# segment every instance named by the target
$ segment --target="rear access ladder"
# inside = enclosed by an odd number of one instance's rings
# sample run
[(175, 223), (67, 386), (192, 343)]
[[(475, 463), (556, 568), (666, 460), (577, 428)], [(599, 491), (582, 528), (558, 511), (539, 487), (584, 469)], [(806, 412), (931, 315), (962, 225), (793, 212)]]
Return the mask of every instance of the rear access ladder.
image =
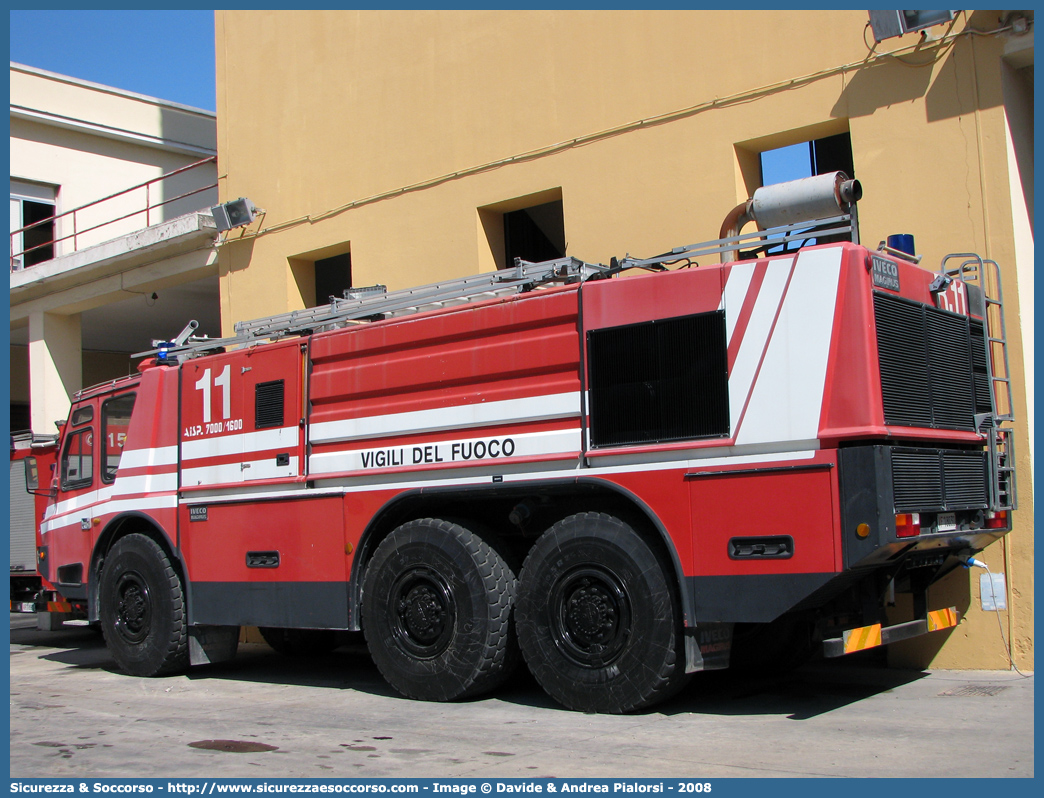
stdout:
[[(1015, 459), (1013, 433), (1012, 427), (1001, 427), (1002, 423), (1014, 420), (1000, 269), (996, 262), (973, 253), (953, 253), (942, 259), (941, 272), (951, 278), (956, 278), (980, 290), (983, 300), (983, 307), (985, 355), (988, 369), (991, 401), (994, 412), (992, 422), (984, 425), (988, 440), (991, 475), (991, 508), (998, 510), (1012, 510), (1017, 508), (1017, 494), (1014, 463)], [(948, 266), (949, 262), (960, 260), (957, 266)]]

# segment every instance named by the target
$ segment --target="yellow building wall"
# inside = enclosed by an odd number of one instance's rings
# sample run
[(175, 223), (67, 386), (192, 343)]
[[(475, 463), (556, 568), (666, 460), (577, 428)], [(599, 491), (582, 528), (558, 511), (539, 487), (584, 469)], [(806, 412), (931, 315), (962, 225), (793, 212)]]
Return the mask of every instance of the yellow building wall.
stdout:
[[(751, 12), (643, 11), (221, 11), (216, 14), (218, 134), (221, 200), (247, 196), (265, 211), (251, 227), (230, 233), (220, 259), (223, 329), (229, 335), (235, 321), (304, 307), (312, 290), (307, 266), (318, 258), (351, 251), (354, 286), (382, 283), (396, 289), (496, 268), (497, 213), (560, 197), (569, 256), (605, 263), (614, 255), (650, 256), (672, 247), (716, 238), (724, 215), (758, 186), (757, 157), (761, 151), (849, 130), (856, 174), (865, 189), (859, 212), (863, 242), (872, 247), (891, 233), (913, 233), (928, 269), (949, 252), (979, 252), (1003, 265), (1008, 319), (1020, 314), (1000, 64), (1005, 44), (996, 12), (962, 13), (952, 26), (932, 29), (933, 41), (910, 35), (873, 46), (865, 11)], [(999, 614), (1019, 667), (1033, 667), (1033, 529), (1022, 342), (1017, 324), (1009, 324), (1009, 350), (1015, 397), (1020, 508), (1014, 533), (988, 549), (984, 560), (1008, 576), (1010, 613)], [(960, 572), (931, 590), (931, 605), (956, 605), (968, 617), (957, 630), (890, 648), (897, 665), (977, 668), (1008, 667), (995, 614), (978, 611), (978, 574)]]

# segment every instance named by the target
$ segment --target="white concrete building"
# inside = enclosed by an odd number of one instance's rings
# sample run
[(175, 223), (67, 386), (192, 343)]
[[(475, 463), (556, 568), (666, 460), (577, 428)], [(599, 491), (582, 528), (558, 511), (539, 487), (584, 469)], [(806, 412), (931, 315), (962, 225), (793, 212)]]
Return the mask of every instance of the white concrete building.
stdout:
[(174, 337), (191, 317), (200, 321), (200, 333), (220, 334), (214, 222), (208, 209), (217, 202), (216, 121), (214, 113), (11, 63), (10, 67), (11, 269), (11, 428), (53, 434), (55, 420), (66, 417), (71, 395), (81, 387), (129, 373), (137, 365), (129, 356), (150, 347), (152, 339)]

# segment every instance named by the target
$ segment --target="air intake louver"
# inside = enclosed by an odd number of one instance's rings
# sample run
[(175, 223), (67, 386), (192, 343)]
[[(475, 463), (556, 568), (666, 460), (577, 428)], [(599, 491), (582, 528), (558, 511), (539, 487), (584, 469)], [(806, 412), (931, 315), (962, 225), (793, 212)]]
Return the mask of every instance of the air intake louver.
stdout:
[[(969, 318), (884, 294), (874, 294), (874, 304), (885, 420), (888, 425), (963, 430), (974, 430), (974, 415), (981, 403), (979, 395), (983, 387), (989, 393), (985, 370), (985, 351), (979, 364), (975, 363)], [(982, 376), (973, 378), (973, 367), (982, 367)]]
[(984, 326), (982, 322), (971, 319), (970, 324), (972, 363), (974, 387), (975, 413), (992, 413), (992, 401), (987, 363), (984, 330)]
[(257, 384), (255, 388), (255, 429), (283, 426), (284, 416), (284, 380), (279, 380)]
[(891, 454), (894, 502), (896, 512), (948, 511), (960, 509), (984, 509), (988, 506), (986, 461), (984, 452), (952, 450), (918, 450), (896, 449)]
[(729, 431), (728, 384), (724, 312), (714, 312), (592, 331), (587, 334), (590, 371), (590, 413), (592, 446), (605, 446), (727, 436)]

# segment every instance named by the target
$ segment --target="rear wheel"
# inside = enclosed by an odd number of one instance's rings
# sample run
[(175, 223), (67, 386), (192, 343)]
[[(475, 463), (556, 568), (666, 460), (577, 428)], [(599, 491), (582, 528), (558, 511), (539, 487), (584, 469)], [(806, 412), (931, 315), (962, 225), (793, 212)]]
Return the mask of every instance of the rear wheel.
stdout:
[(385, 679), (402, 694), (416, 699), (444, 701), (474, 696), (499, 686), (510, 674), (519, 657), (511, 617), (517, 583), (515, 575), (495, 549), (463, 526), (438, 519), (419, 519), (400, 526), (379, 545), (367, 567), (363, 592), (363, 623), (368, 649)]
[(117, 541), (107, 555), (101, 575), (100, 592), (100, 621), (107, 646), (120, 667), (132, 675), (155, 676), (186, 669), (189, 663), (188, 648), (188, 627), (181, 582), (166, 553), (155, 541), (141, 534), (131, 534)]
[(580, 513), (553, 525), (536, 543), (523, 565), (516, 614), (521, 648), (529, 668), (546, 692), (565, 706), (581, 711), (618, 713), (643, 708), (674, 694), (686, 682), (681, 644), (680, 615), (659, 559), (639, 535), (622, 520), (599, 513)]
[(266, 643), (273, 649), (281, 654), (294, 657), (314, 657), (326, 655), (335, 649), (339, 643), (337, 634), (334, 630), (322, 629), (296, 629), (264, 627), (258, 628)]

